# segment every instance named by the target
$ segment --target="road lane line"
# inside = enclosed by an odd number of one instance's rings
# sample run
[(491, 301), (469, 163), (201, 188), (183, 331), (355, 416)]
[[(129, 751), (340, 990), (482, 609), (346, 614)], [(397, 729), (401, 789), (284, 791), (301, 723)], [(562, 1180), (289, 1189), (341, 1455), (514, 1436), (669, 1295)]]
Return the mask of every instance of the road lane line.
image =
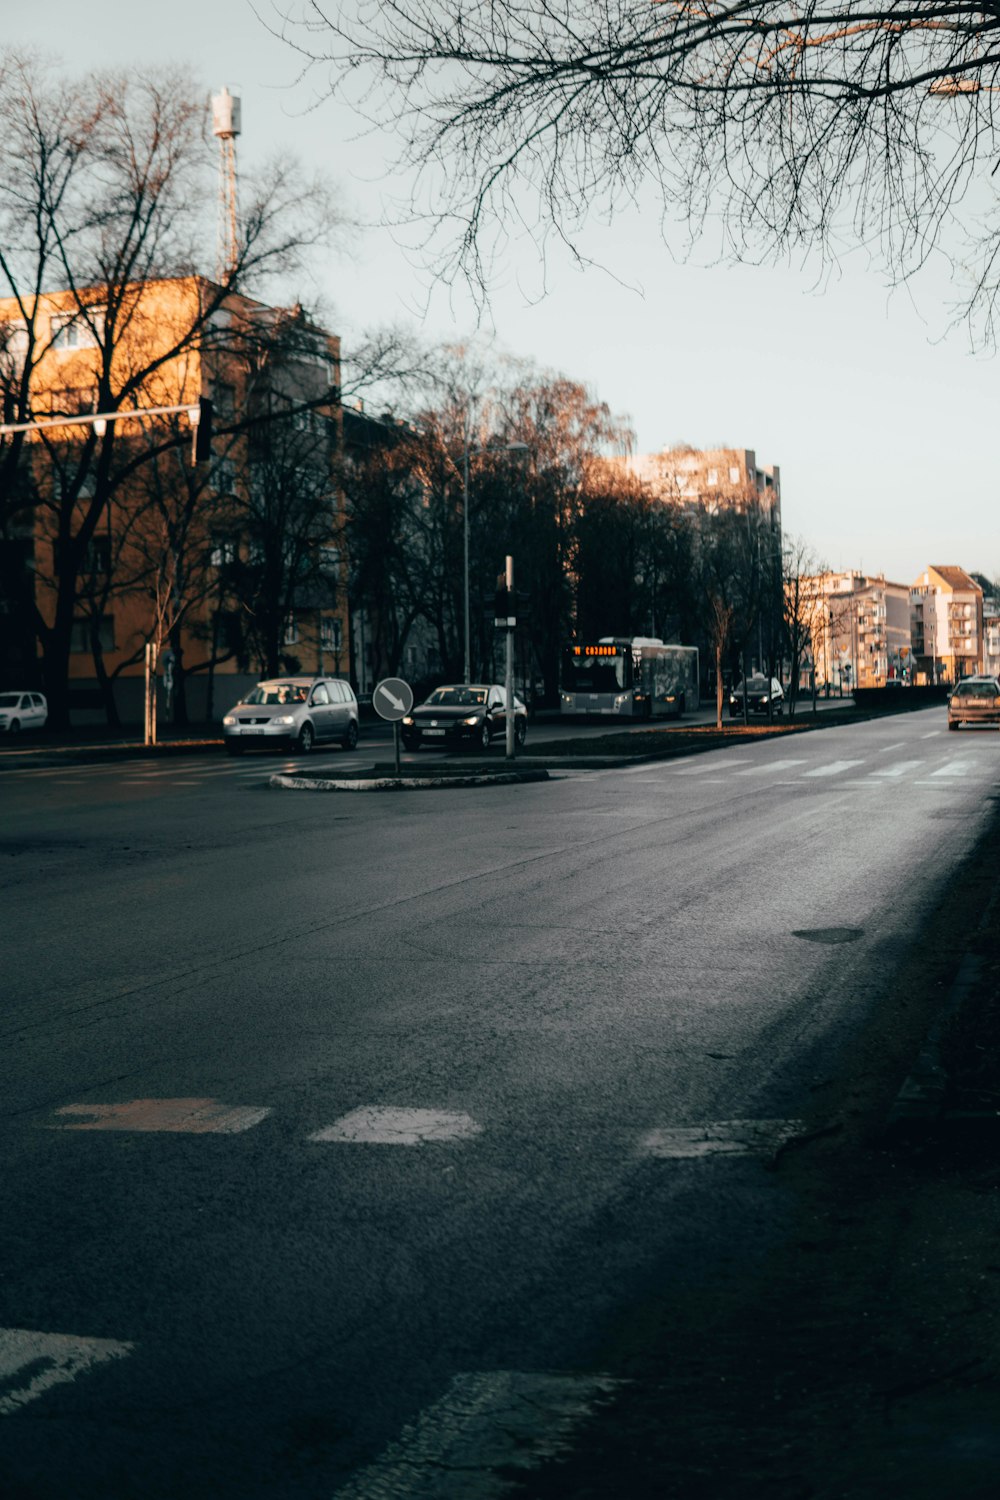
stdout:
[(877, 753), (887, 753), (901, 748), (905, 748), (908, 742), (897, 742), (886, 746), (878, 747)]
[(639, 1141), (639, 1154), (656, 1158), (673, 1160), (700, 1158), (711, 1155), (771, 1155), (778, 1147), (804, 1130), (803, 1122), (795, 1119), (720, 1120), (701, 1125), (660, 1128), (649, 1131)]
[(627, 1383), (607, 1376), (502, 1371), (458, 1374), (452, 1379), (444, 1396), (422, 1411), (381, 1456), (336, 1491), (333, 1500), (501, 1500), (513, 1488), (505, 1470), (529, 1470), (567, 1450), (573, 1433), (598, 1405)]
[(863, 764), (863, 760), (839, 760), (820, 767), (803, 774), (803, 779), (821, 778), (840, 774), (859, 765)]
[(0, 1328), (0, 1383), (4, 1387), (0, 1399), (0, 1416), (12, 1415), (57, 1384), (73, 1381), (79, 1375), (101, 1363), (129, 1355), (135, 1346), (130, 1343), (98, 1338), (85, 1338), (17, 1328)]
[(481, 1133), (482, 1127), (467, 1114), (440, 1110), (375, 1106), (362, 1106), (350, 1112), (334, 1123), (310, 1135), (309, 1140), (316, 1142), (358, 1143), (411, 1146), (470, 1139)]
[(702, 765), (678, 768), (673, 773), (679, 775), (702, 775), (721, 766), (726, 766), (745, 763), (746, 756), (744, 752), (733, 752), (720, 756), (716, 753), (709, 752), (701, 758), (706, 762)]
[(70, 1123), (53, 1125), (48, 1128), (72, 1131), (113, 1131), (234, 1134), (250, 1129), (271, 1113), (270, 1108), (229, 1106), (211, 1098), (176, 1098), (172, 1099), (138, 1099), (116, 1104), (71, 1104), (54, 1111), (59, 1116), (93, 1116), (88, 1120), (76, 1120)]
[(938, 736), (941, 732), (940, 730), (936, 730), (924, 734), (919, 737), (925, 740), (934, 737)]

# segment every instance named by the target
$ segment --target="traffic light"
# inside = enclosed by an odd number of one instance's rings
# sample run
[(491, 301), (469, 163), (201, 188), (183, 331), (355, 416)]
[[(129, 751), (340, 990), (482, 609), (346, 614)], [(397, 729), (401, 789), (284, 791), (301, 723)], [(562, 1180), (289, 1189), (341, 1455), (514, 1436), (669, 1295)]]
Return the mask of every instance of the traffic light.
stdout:
[(202, 397), (197, 406), (190, 409), (190, 419), (192, 427), (192, 463), (196, 465), (209, 460), (212, 455), (213, 419), (213, 403), (210, 398)]
[(494, 621), (496, 628), (510, 628), (514, 624), (517, 612), (517, 590), (507, 588), (504, 575), (500, 575), (495, 595), (494, 610)]

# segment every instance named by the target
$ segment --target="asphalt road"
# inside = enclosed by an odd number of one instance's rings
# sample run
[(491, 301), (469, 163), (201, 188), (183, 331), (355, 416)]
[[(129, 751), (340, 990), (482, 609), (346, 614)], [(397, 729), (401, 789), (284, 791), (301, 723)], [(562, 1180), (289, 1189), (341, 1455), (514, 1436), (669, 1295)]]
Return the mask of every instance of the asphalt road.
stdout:
[(982, 828), (1000, 781), (1000, 736), (988, 730), (947, 735), (941, 709), (623, 770), (584, 771), (522, 786), (368, 795), (276, 792), (265, 785), (280, 760), (202, 758), (5, 771), (0, 789), (0, 864), (6, 920), (3, 1027), (4, 1210), (0, 1220), (0, 1468), (7, 1495), (99, 1500), (344, 1496), (351, 1500), (478, 1500), (504, 1493), (498, 1470), (551, 1450), (615, 1381), (615, 1335), (652, 1283), (685, 1292), (734, 1281), (790, 1229), (782, 1179), (761, 1169), (784, 1140), (822, 1125), (820, 1080), (866, 1020), (939, 890)]

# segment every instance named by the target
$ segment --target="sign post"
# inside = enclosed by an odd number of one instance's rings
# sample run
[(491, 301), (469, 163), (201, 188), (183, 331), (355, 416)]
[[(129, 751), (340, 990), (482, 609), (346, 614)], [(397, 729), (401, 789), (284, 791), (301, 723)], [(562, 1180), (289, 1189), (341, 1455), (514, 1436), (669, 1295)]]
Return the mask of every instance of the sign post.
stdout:
[(395, 770), (397, 778), (400, 774), (400, 748), (399, 723), (412, 709), (414, 699), (412, 688), (404, 680), (396, 678), (388, 678), (380, 681), (374, 689), (372, 699), (373, 708), (380, 717), (393, 723), (394, 735)]
[(515, 727), (516, 721), (514, 699), (514, 633), (516, 626), (516, 598), (513, 580), (513, 558), (508, 554), (505, 559), (505, 573), (499, 578), (495, 604), (494, 627), (505, 631), (505, 753), (507, 760), (514, 760), (516, 739)]

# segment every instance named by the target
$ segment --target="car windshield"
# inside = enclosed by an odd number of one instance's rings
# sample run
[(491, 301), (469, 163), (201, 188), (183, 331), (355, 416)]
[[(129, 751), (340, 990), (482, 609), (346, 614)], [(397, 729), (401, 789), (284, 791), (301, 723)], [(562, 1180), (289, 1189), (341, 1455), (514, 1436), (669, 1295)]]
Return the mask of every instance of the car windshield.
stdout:
[(429, 706), (466, 707), (483, 705), (486, 699), (486, 688), (476, 688), (463, 685), (441, 687), (433, 691), (426, 701)]
[[(747, 682), (746, 687), (750, 693), (769, 692), (769, 683), (765, 678), (759, 677), (753, 677)], [(735, 690), (738, 694), (744, 690), (744, 684), (740, 683)]]
[(997, 684), (992, 681), (969, 681), (960, 683), (956, 689), (957, 696), (965, 697), (986, 698), (993, 699), (997, 694)]
[(16, 694), (7, 693), (5, 694), (0, 694), (0, 708), (14, 708), (18, 707), (20, 700), (20, 695)]
[(247, 704), (272, 706), (303, 703), (307, 702), (308, 690), (304, 684), (290, 683), (270, 682), (259, 684), (244, 700)]

